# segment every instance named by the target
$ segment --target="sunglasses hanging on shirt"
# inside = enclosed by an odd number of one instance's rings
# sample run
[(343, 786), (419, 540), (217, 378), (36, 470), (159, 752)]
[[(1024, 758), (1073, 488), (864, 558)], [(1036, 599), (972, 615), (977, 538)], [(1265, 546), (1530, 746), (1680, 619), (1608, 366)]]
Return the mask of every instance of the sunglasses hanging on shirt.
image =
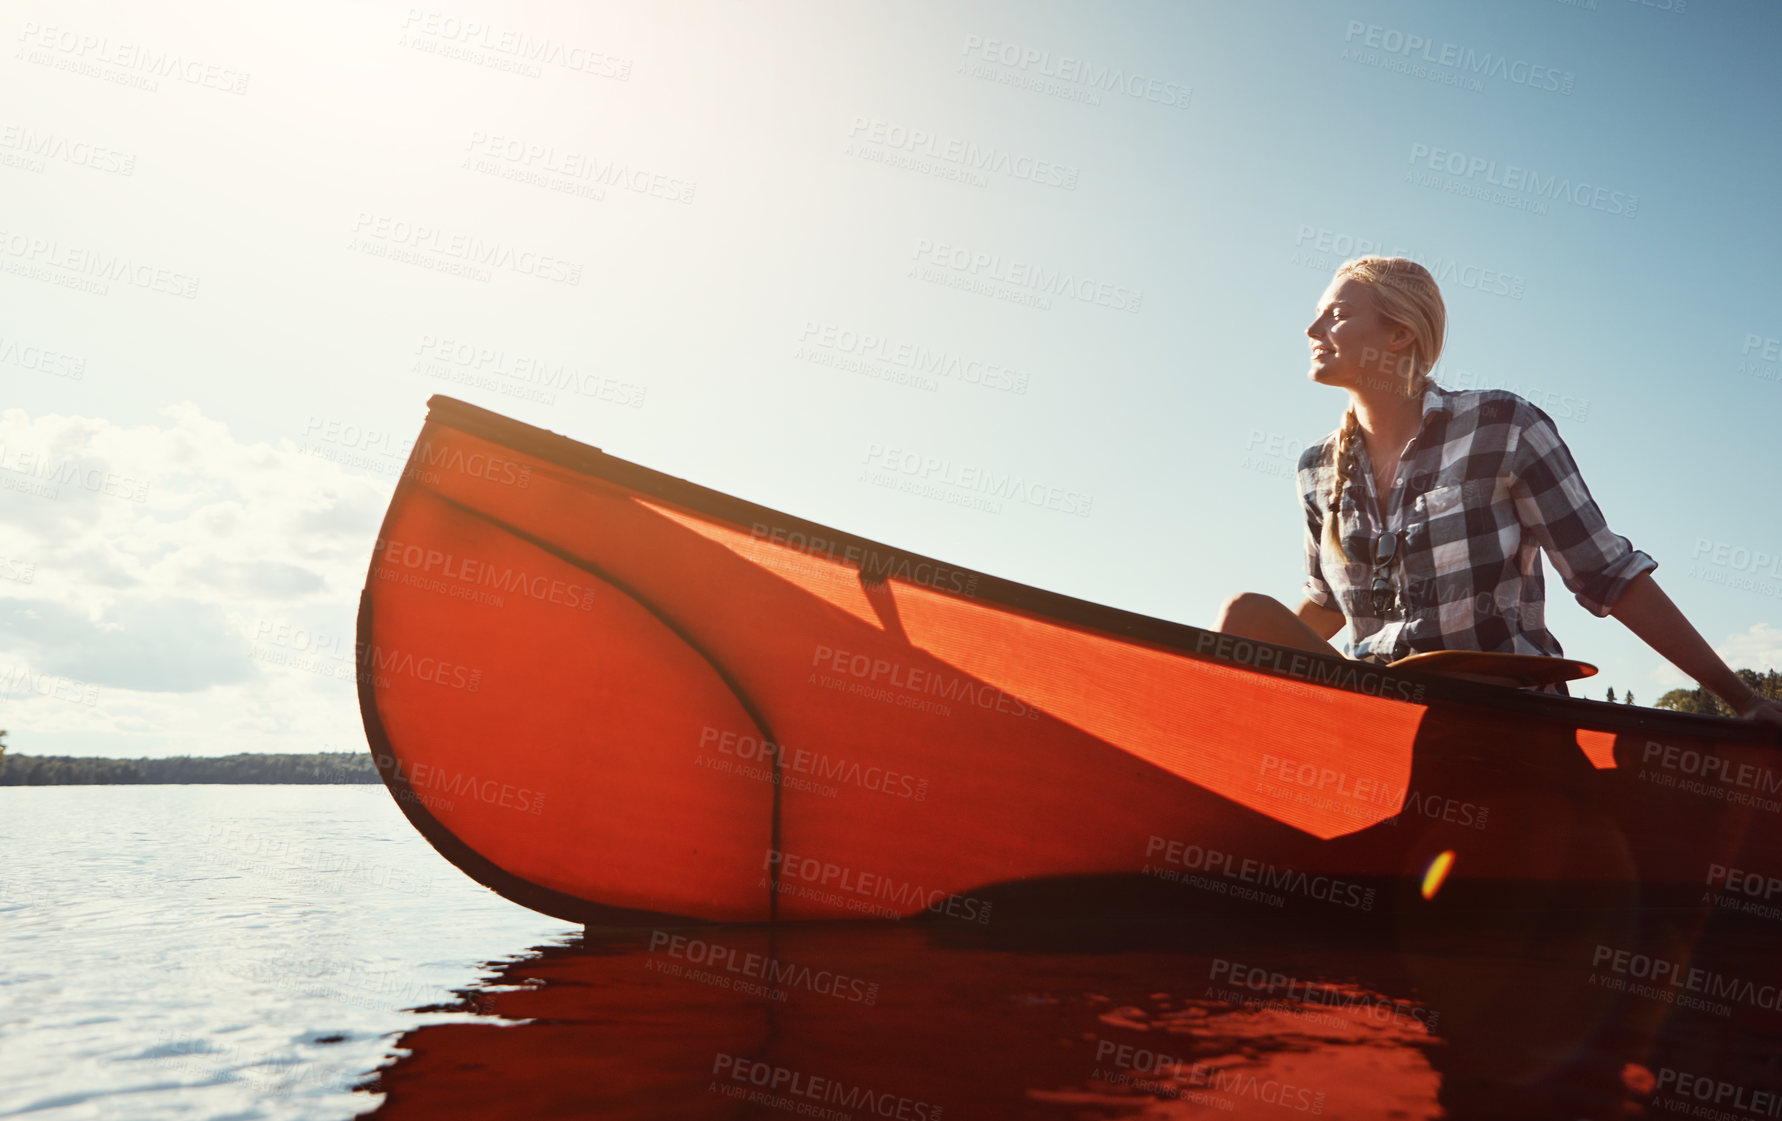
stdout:
[(1377, 535), (1374, 544), (1374, 568), (1371, 589), (1371, 603), (1375, 616), (1381, 618), (1396, 617), (1403, 608), (1396, 580), (1392, 577), (1392, 568), (1399, 551), (1399, 532), (1384, 531)]

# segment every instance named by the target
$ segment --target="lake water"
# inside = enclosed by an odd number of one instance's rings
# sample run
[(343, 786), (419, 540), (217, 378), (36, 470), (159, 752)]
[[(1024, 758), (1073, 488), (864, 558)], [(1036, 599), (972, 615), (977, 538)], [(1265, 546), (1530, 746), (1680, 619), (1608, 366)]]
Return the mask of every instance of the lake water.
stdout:
[[(586, 932), (507, 903), (457, 873), (414, 832), (381, 787), (0, 787), (0, 1115), (39, 1118), (423, 1118), (996, 1118), (1575, 1118), (1703, 1117), (1733, 1121), (1782, 1115), (1782, 1042), (1775, 991), (1782, 924), (1772, 919), (1669, 923), (1655, 945), (1627, 943), (1618, 918), (1591, 916), (1574, 928), (1511, 912), (1487, 927), (1385, 936), (1307, 921), (1146, 923), (1092, 908), (1072, 921), (948, 923), (647, 927)], [(1725, 999), (1692, 1004), (1687, 986), (1635, 982), (1673, 958), (1727, 983)]]
[(405, 1011), (451, 1001), (489, 972), (484, 965), (578, 933), (579, 929), (515, 906), (464, 877), (417, 836), (381, 786), (85, 786), (0, 788), (0, 1114), (45, 1118), (339, 1118), (370, 1109), (378, 1099), (351, 1090), (389, 1056), (397, 1033), (426, 1022), (466, 1016)]

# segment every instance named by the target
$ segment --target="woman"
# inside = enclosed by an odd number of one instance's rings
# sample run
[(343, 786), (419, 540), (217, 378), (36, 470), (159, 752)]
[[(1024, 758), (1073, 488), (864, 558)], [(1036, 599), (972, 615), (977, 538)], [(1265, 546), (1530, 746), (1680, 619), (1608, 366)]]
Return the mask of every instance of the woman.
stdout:
[(1652, 579), (1656, 561), (1609, 530), (1549, 416), (1526, 400), (1506, 391), (1446, 391), (1428, 378), (1443, 345), (1446, 308), (1429, 271), (1408, 259), (1367, 256), (1341, 264), (1309, 327), (1312, 381), (1346, 390), (1352, 400), (1339, 429), (1300, 456), (1298, 478), (1307, 525), (1306, 597), (1294, 611), (1268, 596), (1245, 592), (1226, 601), (1215, 629), (1281, 645), (1328, 653), (1328, 640), (1347, 624), (1350, 656), (1383, 663), (1412, 654), (1449, 648), (1559, 656), (1562, 648), (1544, 626), (1544, 592), (1538, 546), (1580, 603), (1597, 616), (1613, 615), (1667, 660), (1720, 697), (1742, 717), (1782, 725), (1782, 705), (1763, 699), (1728, 668)]

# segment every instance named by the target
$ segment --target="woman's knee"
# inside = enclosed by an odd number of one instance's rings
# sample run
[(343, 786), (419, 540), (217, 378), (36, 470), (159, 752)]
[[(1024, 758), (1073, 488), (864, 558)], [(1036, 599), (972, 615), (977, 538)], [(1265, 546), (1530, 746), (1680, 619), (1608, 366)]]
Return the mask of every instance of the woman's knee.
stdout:
[(1279, 601), (1265, 594), (1252, 592), (1242, 592), (1228, 597), (1222, 604), (1218, 618), (1213, 629), (1223, 632), (1236, 633), (1277, 617), (1285, 608)]

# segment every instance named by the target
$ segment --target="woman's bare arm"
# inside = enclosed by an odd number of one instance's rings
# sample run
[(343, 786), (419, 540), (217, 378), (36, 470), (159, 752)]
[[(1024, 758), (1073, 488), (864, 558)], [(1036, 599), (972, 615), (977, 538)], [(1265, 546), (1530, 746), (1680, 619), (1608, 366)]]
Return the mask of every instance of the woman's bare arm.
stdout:
[(1719, 697), (1744, 718), (1782, 725), (1782, 705), (1764, 699), (1741, 680), (1716, 653), (1647, 572), (1633, 579), (1609, 611), (1661, 656)]

